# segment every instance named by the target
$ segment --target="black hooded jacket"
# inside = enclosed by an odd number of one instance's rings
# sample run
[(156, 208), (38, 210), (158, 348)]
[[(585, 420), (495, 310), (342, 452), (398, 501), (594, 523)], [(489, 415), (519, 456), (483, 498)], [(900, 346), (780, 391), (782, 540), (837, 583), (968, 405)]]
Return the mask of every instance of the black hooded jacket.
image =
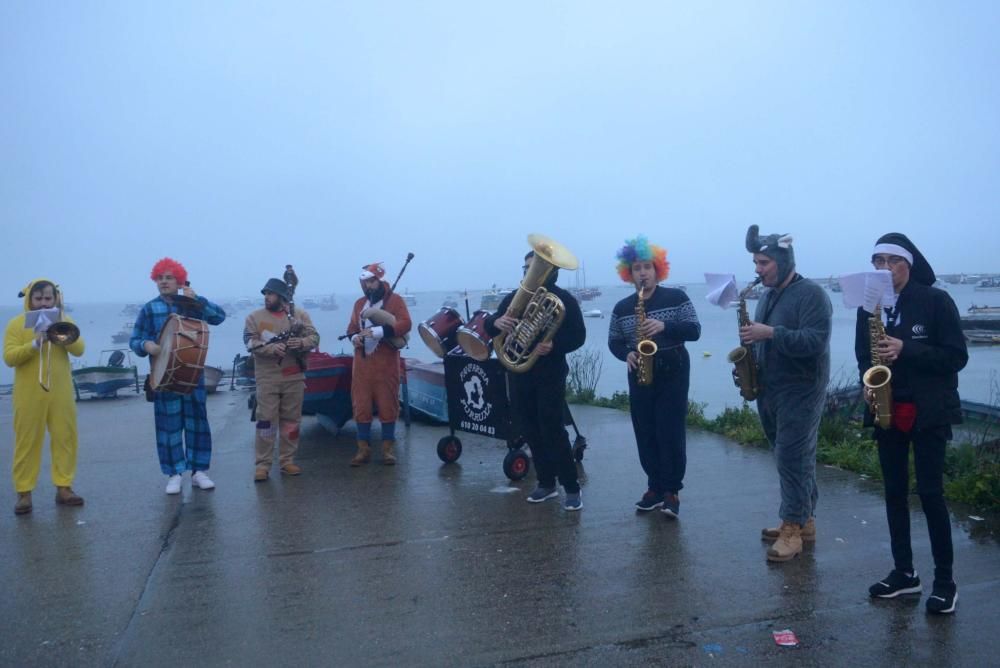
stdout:
[[(564, 376), (569, 372), (565, 356), (579, 348), (585, 343), (586, 330), (578, 300), (568, 292), (555, 284), (554, 277), (550, 276), (544, 287), (555, 295), (563, 302), (565, 309), (564, 319), (552, 340), (553, 348), (549, 354), (538, 358), (534, 365), (524, 376), (543, 376), (550, 377), (557, 374)], [(487, 318), (484, 324), (488, 333), (493, 337), (501, 332), (493, 323), (506, 312), (517, 291), (514, 291), (505, 296), (493, 314)]]
[[(957, 308), (947, 292), (917, 282), (911, 278), (897, 297), (895, 325), (891, 321), (885, 333), (904, 342), (899, 358), (890, 366), (892, 373), (891, 385), (894, 401), (914, 402), (916, 406), (916, 420), (913, 428), (920, 428), (962, 423), (962, 418), (958, 388), (958, 373), (968, 362), (968, 352)], [(859, 308), (857, 314), (855, 350), (861, 377), (871, 366), (869, 323), (870, 314)], [(866, 412), (865, 424), (871, 426), (873, 419), (870, 412)]]

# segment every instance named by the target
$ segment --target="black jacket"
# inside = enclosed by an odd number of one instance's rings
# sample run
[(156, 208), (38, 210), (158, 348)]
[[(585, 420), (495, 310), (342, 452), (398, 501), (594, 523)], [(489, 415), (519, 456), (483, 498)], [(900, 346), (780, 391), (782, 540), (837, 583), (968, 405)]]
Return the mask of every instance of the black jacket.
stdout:
[[(958, 389), (958, 373), (968, 362), (968, 353), (958, 310), (947, 292), (915, 282), (911, 279), (897, 297), (896, 318), (894, 325), (891, 318), (885, 332), (890, 336), (903, 340), (903, 347), (899, 357), (890, 367), (892, 374), (891, 384), (894, 401), (914, 402), (916, 406), (916, 420), (913, 428), (919, 428), (961, 423), (962, 419)], [(869, 323), (870, 314), (859, 308), (857, 315), (855, 348), (860, 376), (871, 366)], [(871, 412), (866, 412), (866, 426), (872, 423)]]
[[(555, 295), (563, 302), (565, 309), (564, 319), (552, 340), (553, 348), (548, 355), (540, 356), (532, 368), (524, 374), (516, 374), (520, 376), (536, 376), (555, 374), (565, 375), (569, 371), (565, 356), (583, 346), (586, 336), (586, 329), (578, 301), (569, 292), (550, 281), (543, 286)], [(493, 337), (501, 332), (493, 323), (506, 312), (517, 291), (514, 291), (505, 296), (493, 314), (486, 319), (485, 326), (488, 333)]]

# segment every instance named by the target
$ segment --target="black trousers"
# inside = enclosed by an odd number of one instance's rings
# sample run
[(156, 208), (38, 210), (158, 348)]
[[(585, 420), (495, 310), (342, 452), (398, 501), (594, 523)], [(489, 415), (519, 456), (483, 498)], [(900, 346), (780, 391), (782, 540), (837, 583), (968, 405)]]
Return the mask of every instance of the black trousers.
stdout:
[(935, 580), (945, 582), (953, 581), (953, 551), (950, 518), (943, 494), (943, 472), (946, 446), (951, 437), (951, 429), (948, 425), (913, 430), (908, 435), (895, 429), (883, 430), (876, 428), (875, 432), (885, 489), (886, 511), (890, 534), (891, 548), (896, 570), (913, 572), (909, 506), (909, 443), (913, 443), (917, 493), (920, 498), (927, 524), (935, 566)]
[(577, 470), (568, 434), (565, 427), (564, 418), (566, 373), (552, 368), (548, 373), (529, 372), (522, 374), (509, 374), (510, 381), (512, 409), (516, 414), (515, 422), (530, 447), (539, 485), (543, 487), (555, 487), (557, 479), (567, 492), (574, 493), (580, 490), (577, 478)]
[(654, 383), (648, 386), (640, 386), (636, 382), (634, 373), (628, 373), (631, 416), (641, 466), (646, 474), (648, 488), (655, 493), (676, 493), (682, 489), (686, 468), (686, 420), (688, 405), (689, 375), (690, 364), (686, 350), (668, 351), (668, 357), (658, 358), (654, 368)]

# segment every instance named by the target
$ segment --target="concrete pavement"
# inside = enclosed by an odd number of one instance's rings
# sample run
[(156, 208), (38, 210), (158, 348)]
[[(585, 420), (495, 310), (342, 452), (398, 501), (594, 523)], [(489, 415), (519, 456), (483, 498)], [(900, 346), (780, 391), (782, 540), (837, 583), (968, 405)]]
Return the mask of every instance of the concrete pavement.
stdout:
[[(455, 465), (442, 465), (434, 451), (444, 427), (416, 424), (401, 434), (396, 467), (349, 468), (353, 433), (332, 437), (311, 418), (305, 420), (299, 460), (305, 475), (253, 484), (252, 425), (241, 393), (222, 392), (208, 400), (215, 443), (212, 470), (216, 491), (191, 490), (187, 476), (180, 497), (165, 496), (153, 445), (152, 406), (137, 398), (79, 403), (81, 442), (76, 490), (87, 499), (83, 509), (55, 507), (46, 456), (31, 515), (15, 518), (9, 473), (0, 482), (0, 662), (4, 665), (429, 665), (762, 665), (991, 665), (1000, 653), (1000, 545), (990, 528), (953, 512), (959, 609), (953, 617), (928, 617), (923, 606), (933, 574), (923, 514), (913, 512), (915, 562), (924, 580), (924, 597), (902, 601), (869, 601), (866, 588), (892, 568), (879, 486), (839, 470), (821, 468), (817, 544), (790, 564), (768, 565), (758, 530), (776, 521), (777, 480), (770, 454), (698, 432), (689, 432), (687, 475), (679, 522), (632, 510), (645, 487), (627, 415), (613, 410), (573, 407), (577, 422), (591, 444), (584, 462), (583, 512), (567, 513), (555, 502), (525, 504), (534, 477), (511, 485), (501, 471), (504, 444), (461, 433), (465, 453)], [(10, 471), (12, 436), (9, 396), (0, 398), (0, 471)], [(770, 632), (787, 628), (797, 633), (799, 648), (778, 648)]]

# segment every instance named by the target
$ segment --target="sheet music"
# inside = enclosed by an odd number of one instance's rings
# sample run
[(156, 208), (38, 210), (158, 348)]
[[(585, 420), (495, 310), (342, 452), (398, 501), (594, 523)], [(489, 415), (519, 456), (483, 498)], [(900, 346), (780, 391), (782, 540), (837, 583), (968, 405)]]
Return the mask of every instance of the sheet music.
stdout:
[(24, 327), (27, 329), (34, 329), (35, 333), (47, 331), (50, 326), (60, 320), (60, 308), (48, 308), (29, 311), (25, 312), (25, 323)]
[(873, 313), (878, 306), (887, 307), (894, 307), (896, 300), (896, 295), (893, 287), (891, 271), (883, 269), (844, 275), (838, 278), (842, 291), (842, 297), (845, 308), (862, 308), (869, 313)]
[(737, 285), (735, 276), (731, 274), (704, 273), (705, 278), (708, 290), (706, 298), (710, 303), (720, 306), (727, 309), (733, 301), (738, 298), (739, 292)]

